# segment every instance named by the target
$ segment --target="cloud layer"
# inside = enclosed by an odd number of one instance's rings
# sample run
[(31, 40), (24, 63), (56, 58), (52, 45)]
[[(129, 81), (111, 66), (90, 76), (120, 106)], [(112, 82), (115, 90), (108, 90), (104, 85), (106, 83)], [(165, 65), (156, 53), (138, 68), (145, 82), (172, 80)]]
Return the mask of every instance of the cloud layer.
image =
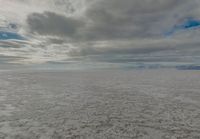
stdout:
[[(92, 61), (98, 61), (102, 60), (107, 62), (118, 61), (128, 62), (138, 61), (137, 57), (144, 61), (146, 60), (140, 57), (147, 57), (146, 62), (150, 59), (155, 62), (160, 60), (167, 61), (173, 56), (173, 60), (180, 62), (194, 62), (198, 63), (200, 47), (199, 35), (200, 19), (200, 2), (197, 0), (142, 0), (101, 0), (45, 0), (41, 1), (37, 0), (0, 0), (1, 9), (0, 26), (1, 37), (0, 44), (0, 55), (11, 57), (21, 57), (8, 61), (12, 63), (40, 63), (52, 61), (64, 61), (76, 59), (89, 59)], [(24, 39), (8, 36), (11, 34), (14, 34)], [(116, 56), (117, 58), (113, 60)]]

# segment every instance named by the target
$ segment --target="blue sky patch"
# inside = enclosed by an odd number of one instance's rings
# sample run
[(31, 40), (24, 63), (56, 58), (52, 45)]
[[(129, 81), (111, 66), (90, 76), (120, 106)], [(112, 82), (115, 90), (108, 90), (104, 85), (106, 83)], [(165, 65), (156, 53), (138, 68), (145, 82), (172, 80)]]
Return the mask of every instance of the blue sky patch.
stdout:
[(183, 23), (176, 25), (169, 31), (164, 34), (167, 36), (173, 35), (176, 31), (182, 30), (185, 30), (195, 28), (200, 27), (200, 20), (195, 19), (191, 18), (187, 18), (189, 19), (186, 19)]
[(200, 20), (196, 20), (192, 19), (191, 20), (187, 20), (184, 24), (180, 26), (180, 28), (187, 29), (196, 27), (200, 26)]
[(7, 40), (11, 39), (22, 40), (24, 39), (22, 36), (16, 33), (10, 32), (0, 31), (0, 40)]

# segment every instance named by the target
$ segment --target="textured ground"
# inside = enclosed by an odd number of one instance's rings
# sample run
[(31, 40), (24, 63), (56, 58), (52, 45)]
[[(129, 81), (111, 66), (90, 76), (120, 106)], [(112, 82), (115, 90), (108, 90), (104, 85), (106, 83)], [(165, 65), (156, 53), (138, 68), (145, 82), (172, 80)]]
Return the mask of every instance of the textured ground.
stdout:
[(57, 72), (43, 71), (9, 72), (0, 72), (0, 139), (200, 139), (200, 71), (153, 70), (144, 71), (142, 71), (75, 71)]

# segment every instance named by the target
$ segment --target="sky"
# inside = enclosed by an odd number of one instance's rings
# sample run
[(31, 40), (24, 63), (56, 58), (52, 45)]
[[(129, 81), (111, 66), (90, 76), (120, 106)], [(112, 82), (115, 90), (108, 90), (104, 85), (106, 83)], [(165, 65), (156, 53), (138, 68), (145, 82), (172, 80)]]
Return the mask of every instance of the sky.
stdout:
[(86, 62), (91, 66), (101, 62), (102, 65), (134, 67), (134, 66), (143, 67), (147, 66), (154, 67), (166, 65), (178, 66), (189, 65), (200, 66), (200, 1), (198, 0), (0, 0), (0, 66), (7, 65), (31, 65), (53, 63), (66, 64), (71, 63), (76, 64)]

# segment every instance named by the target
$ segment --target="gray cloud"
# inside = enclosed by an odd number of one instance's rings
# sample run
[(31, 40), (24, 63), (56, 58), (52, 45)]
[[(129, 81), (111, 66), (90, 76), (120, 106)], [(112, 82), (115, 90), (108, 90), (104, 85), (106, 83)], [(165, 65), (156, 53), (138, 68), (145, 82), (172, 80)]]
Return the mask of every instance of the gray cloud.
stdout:
[(78, 20), (68, 17), (62, 16), (64, 15), (59, 15), (55, 13), (49, 12), (45, 12), (41, 14), (39, 13), (33, 13), (29, 15), (27, 19), (27, 23), (31, 33), (37, 33), (41, 35), (47, 35), (60, 36), (64, 36), (71, 37), (75, 35), (73, 34), (76, 34), (80, 26), (84, 24), (82, 21)]
[(51, 12), (37, 13), (33, 13), (28, 16), (27, 22), (31, 31), (37, 33), (41, 35), (51, 35), (72, 37), (76, 40), (96, 41), (100, 40), (127, 39), (157, 37), (161, 35), (171, 27), (179, 20), (188, 16), (184, 13), (185, 9), (185, 5), (190, 5), (191, 2), (184, 0), (167, 0), (169, 1), (161, 0), (143, 0), (145, 1), (133, 0), (97, 0), (90, 3), (90, 4), (82, 14), (78, 17), (69, 17)]
[[(182, 18), (181, 12), (185, 11), (184, 5), (188, 3), (187, 1), (183, 0), (175, 0), (177, 1), (171, 0), (166, 1), (164, 0), (145, 0), (141, 1), (137, 0), (122, 0), (124, 1), (118, 0), (98, 0), (90, 6), (86, 12), (87, 19), (91, 21), (85, 31), (86, 37), (97, 39), (130, 39), (137, 38), (152, 37), (162, 35), (166, 28), (170, 28), (170, 26), (175, 24), (179, 18)], [(175, 15), (179, 15), (176, 18)]]

